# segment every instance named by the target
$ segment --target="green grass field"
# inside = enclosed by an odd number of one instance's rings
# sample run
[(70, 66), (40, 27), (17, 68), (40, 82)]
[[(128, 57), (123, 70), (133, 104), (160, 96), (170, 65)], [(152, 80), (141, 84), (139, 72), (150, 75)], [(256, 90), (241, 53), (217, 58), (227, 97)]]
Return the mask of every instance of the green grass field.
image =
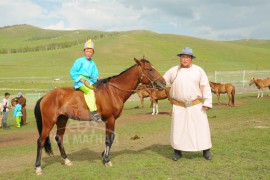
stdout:
[[(183, 152), (183, 158), (174, 163), (171, 159), (173, 153), (170, 143), (170, 106), (168, 101), (160, 101), (160, 114), (154, 117), (150, 113), (149, 102), (147, 101), (144, 109), (136, 109), (140, 102), (127, 102), (124, 109), (121, 117), (116, 121), (116, 138), (111, 150), (111, 160), (114, 167), (106, 168), (101, 161), (101, 153), (104, 148), (104, 126), (91, 123), (74, 121), (70, 120), (67, 129), (64, 142), (66, 151), (69, 158), (73, 163), (73, 166), (69, 167), (62, 165), (60, 156), (56, 143), (52, 144), (55, 156), (50, 157), (43, 153), (42, 161), (43, 173), (42, 177), (37, 178), (34, 171), (34, 167), (36, 152), (36, 140), (38, 136), (32, 110), (28, 110), (28, 124), (20, 129), (16, 129), (13, 125), (9, 131), (0, 130), (0, 144), (1, 164), (0, 175), (2, 179), (109, 179), (228, 179), (269, 179), (270, 161), (270, 156), (269, 152), (270, 148), (269, 140), (270, 136), (270, 122), (269, 118), (270, 114), (269, 97), (258, 99), (249, 95), (237, 96), (236, 103), (236, 107), (225, 107), (226, 96), (222, 96), (223, 105), (216, 105), (216, 99), (214, 96), (214, 108), (208, 112), (209, 119), (212, 136), (213, 149), (212, 147), (213, 160), (207, 161), (203, 158), (201, 152)], [(8, 120), (11, 126), (14, 121), (11, 115)], [(50, 135), (53, 142), (54, 140), (55, 128)], [(136, 135), (141, 138), (136, 140), (131, 140)]]
[[(27, 125), (19, 129), (14, 127), (15, 121), (10, 111), (8, 122), (12, 129), (6, 131), (0, 129), (0, 179), (270, 179), (270, 146), (269, 142), (270, 134), (270, 111), (268, 91), (263, 98), (257, 99), (255, 94), (244, 94), (236, 96), (236, 107), (226, 107), (227, 98), (225, 94), (221, 96), (222, 105), (218, 106), (216, 96), (213, 96), (214, 108), (208, 112), (213, 144), (213, 161), (207, 161), (203, 158), (201, 152), (183, 152), (184, 157), (176, 163), (171, 160), (173, 152), (170, 143), (170, 104), (166, 101), (160, 101), (160, 115), (152, 116), (148, 100), (144, 109), (136, 109), (140, 102), (127, 102), (121, 116), (116, 123), (116, 137), (111, 152), (112, 168), (106, 168), (101, 161), (101, 153), (104, 148), (104, 125), (69, 120), (64, 142), (68, 157), (73, 162), (73, 166), (67, 167), (61, 164), (61, 160), (57, 145), (53, 143), (54, 156), (48, 157), (44, 152), (42, 159), (43, 177), (36, 177), (34, 169), (36, 154), (36, 143), (38, 136), (33, 111), (29, 105), (28, 112)], [(204, 68), (208, 74), (218, 71), (257, 70), (270, 69), (270, 40), (212, 41), (190, 37), (168, 34), (159, 34), (147, 31), (106, 32), (81, 30), (73, 31), (55, 31), (42, 29), (31, 26), (16, 26), (7, 28), (0, 28), (0, 95), (7, 91), (14, 96), (20, 91), (24, 93), (43, 93), (57, 86), (72, 86), (72, 82), (69, 76), (69, 71), (75, 59), (83, 55), (82, 48), (85, 40), (89, 37), (94, 39), (96, 51), (93, 58), (98, 66), (102, 77), (106, 77), (118, 74), (134, 64), (133, 58), (147, 57), (162, 74), (171, 67), (179, 63), (179, 58), (175, 56), (183, 47), (188, 46), (192, 47), (197, 58), (194, 63)], [(51, 140), (54, 141), (55, 127), (51, 133)], [(44, 50), (44, 47), (53, 47), (55, 50)], [(130, 140), (136, 135), (141, 138), (136, 140)], [(61, 78), (60, 82), (55, 82), (54, 78)], [(17, 53), (24, 49), (29, 52)]]

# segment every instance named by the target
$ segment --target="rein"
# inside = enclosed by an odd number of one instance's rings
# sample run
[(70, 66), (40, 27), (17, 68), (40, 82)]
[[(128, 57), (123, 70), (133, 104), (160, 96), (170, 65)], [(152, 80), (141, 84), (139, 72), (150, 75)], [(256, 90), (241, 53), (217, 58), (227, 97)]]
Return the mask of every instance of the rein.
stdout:
[[(154, 82), (160, 78), (161, 76), (161, 75), (155, 79), (153, 80), (151, 80), (148, 76), (143, 73), (141, 66), (139, 66), (142, 74), (141, 73), (140, 81), (144, 78), (142, 77), (146, 77), (151, 83), (154, 88), (145, 88), (148, 89), (158, 89), (156, 88), (155, 87)], [(137, 92), (138, 90), (137, 89), (131, 90), (129, 90), (123, 89), (113, 84), (114, 83), (107, 82), (107, 83), (116, 88), (122, 91), (131, 92)]]

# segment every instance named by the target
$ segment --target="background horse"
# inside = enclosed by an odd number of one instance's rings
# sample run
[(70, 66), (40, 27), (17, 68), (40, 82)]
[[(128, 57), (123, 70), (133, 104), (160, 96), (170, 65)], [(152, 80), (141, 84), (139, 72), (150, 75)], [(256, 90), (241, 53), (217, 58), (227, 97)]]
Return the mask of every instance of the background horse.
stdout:
[(146, 89), (146, 91), (148, 91), (150, 97), (152, 108), (152, 115), (158, 114), (159, 113), (158, 108), (158, 100), (169, 99), (170, 101), (170, 94), (169, 96), (170, 88), (171, 87), (168, 87), (162, 90), (152, 89)]
[(216, 83), (209, 81), (210, 87), (211, 87), (211, 91), (217, 95), (218, 100), (218, 104), (220, 104), (220, 94), (224, 94), (227, 93), (228, 97), (228, 104), (226, 105), (230, 106), (234, 106), (235, 104), (234, 100), (235, 92), (235, 87), (231, 84), (226, 84)]
[[(134, 58), (136, 64), (118, 75), (101, 80), (94, 84), (94, 87), (98, 112), (105, 124), (106, 129), (105, 130), (106, 135), (105, 142), (105, 149), (102, 154), (103, 163), (107, 166), (112, 166), (109, 156), (110, 149), (113, 143), (115, 135), (114, 134), (115, 121), (120, 115), (127, 99), (132, 95), (139, 83), (146, 84), (152, 84), (161, 90), (166, 87), (165, 81), (155, 68), (154, 69), (150, 62), (144, 59), (140, 60), (140, 61)], [(40, 99), (37, 102), (34, 110), (39, 134), (39, 137), (37, 141), (37, 153), (35, 165), (37, 175), (42, 175), (41, 162), (42, 149), (44, 148), (46, 153), (50, 155), (53, 154), (50, 141), (49, 134), (55, 124), (57, 125), (57, 130), (55, 138), (57, 142), (62, 158), (64, 161), (65, 165), (72, 165), (71, 161), (68, 159), (63, 146), (63, 137), (66, 125), (69, 118), (76, 120), (88, 121), (91, 116), (91, 114), (85, 102), (84, 96), (82, 92), (73, 88), (55, 88)]]
[(27, 115), (26, 112), (27, 114), (26, 109), (26, 98), (22, 96), (20, 97), (16, 97), (11, 100), (11, 104), (13, 107), (17, 104), (15, 102), (17, 98), (18, 102), (18, 103), (22, 105), (22, 113), (23, 115), (21, 121), (21, 125), (25, 125), (26, 123), (26, 119)]
[[(136, 92), (140, 99), (141, 104), (141, 108), (144, 108), (144, 98), (150, 97), (149, 96), (149, 91), (146, 90), (149, 88), (153, 89), (152, 85), (147, 86), (145, 85), (140, 84), (140, 85), (137, 87)], [(152, 108), (152, 104), (151, 102), (151, 106)]]
[(254, 78), (254, 77), (250, 80), (249, 85), (255, 84), (258, 89), (258, 94), (257, 98), (261, 97), (260, 96), (260, 94), (262, 98), (263, 96), (263, 89), (264, 87), (268, 87), (270, 90), (270, 78), (262, 79), (258, 78)]

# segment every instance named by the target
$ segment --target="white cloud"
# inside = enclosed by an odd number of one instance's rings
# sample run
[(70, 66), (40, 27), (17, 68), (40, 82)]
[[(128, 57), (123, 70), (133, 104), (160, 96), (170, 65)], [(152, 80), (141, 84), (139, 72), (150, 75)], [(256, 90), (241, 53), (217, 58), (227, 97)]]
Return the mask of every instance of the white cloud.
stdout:
[(232, 2), (220, 0), (207, 0), (200, 2), (193, 0), (139, 0), (135, 1), (125, 0), (34, 0), (17, 0), (13, 1), (3, 0), (0, 3), (0, 13), (1, 17), (0, 26), (19, 24), (29, 24), (45, 28), (56, 29), (85, 29), (109, 31), (118, 31), (142, 29), (146, 29), (162, 33), (172, 33), (210, 39), (225, 40), (243, 38), (263, 38), (270, 39), (270, 26), (268, 22), (270, 3), (268, 0), (257, 0), (256, 3), (251, 0), (241, 1), (243, 0), (236, 0)]

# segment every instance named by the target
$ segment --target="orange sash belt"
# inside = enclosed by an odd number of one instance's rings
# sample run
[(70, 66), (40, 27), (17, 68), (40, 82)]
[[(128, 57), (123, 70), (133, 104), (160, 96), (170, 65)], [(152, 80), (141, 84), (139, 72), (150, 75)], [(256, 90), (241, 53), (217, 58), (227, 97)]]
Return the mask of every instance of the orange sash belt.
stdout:
[(188, 107), (199, 104), (200, 102), (201, 104), (201, 100), (200, 99), (192, 100), (194, 101), (181, 102), (174, 99), (171, 99), (171, 103), (178, 106), (184, 107)]

